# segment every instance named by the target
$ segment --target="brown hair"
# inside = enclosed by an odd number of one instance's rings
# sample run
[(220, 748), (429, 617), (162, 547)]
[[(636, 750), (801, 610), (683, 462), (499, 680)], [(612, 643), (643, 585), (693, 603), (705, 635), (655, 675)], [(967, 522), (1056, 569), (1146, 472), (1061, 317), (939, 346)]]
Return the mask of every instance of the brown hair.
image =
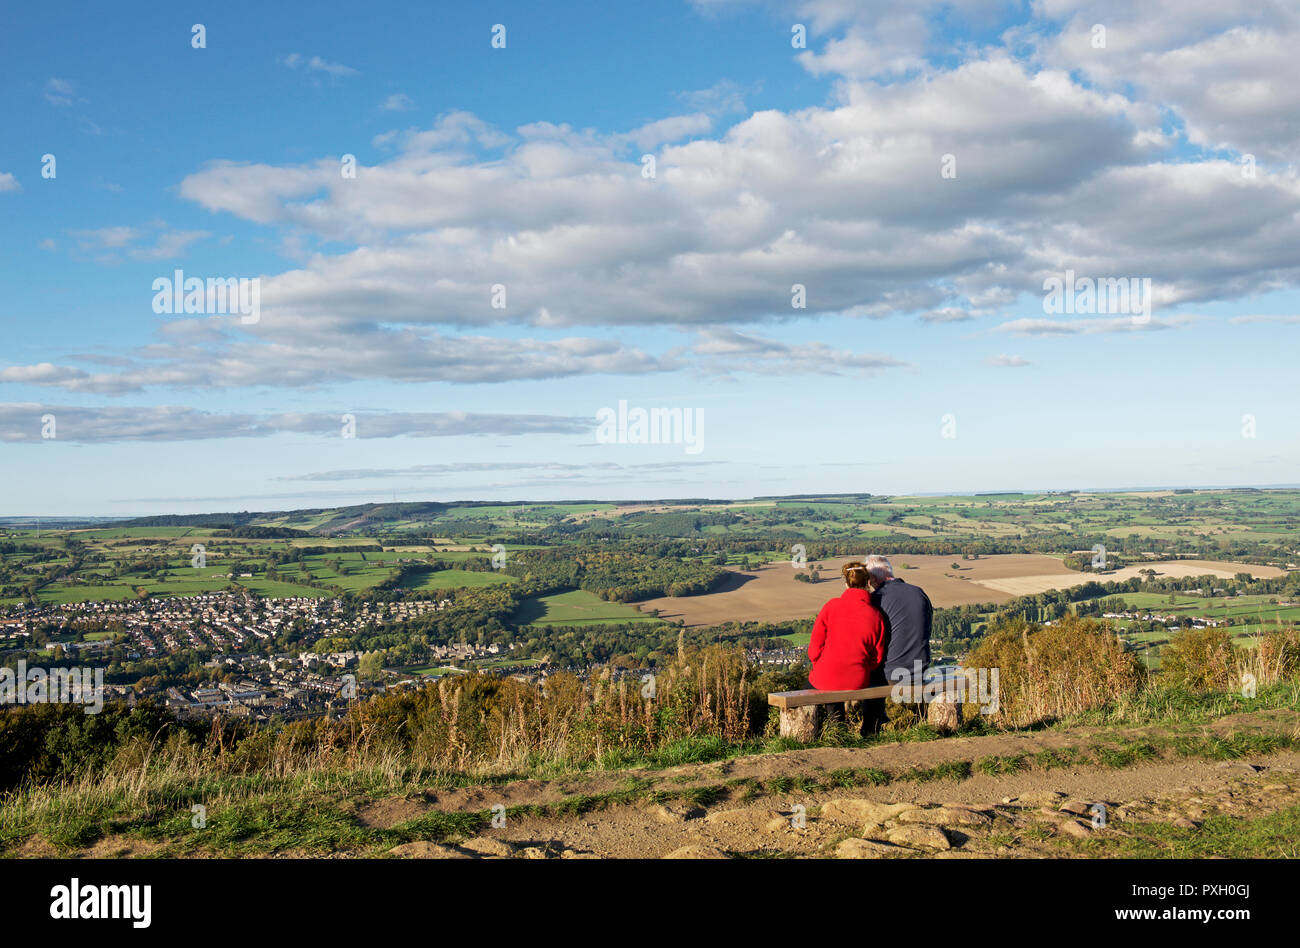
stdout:
[(853, 560), (847, 563), (841, 568), (841, 574), (847, 586), (851, 588), (867, 588), (870, 574), (862, 561)]

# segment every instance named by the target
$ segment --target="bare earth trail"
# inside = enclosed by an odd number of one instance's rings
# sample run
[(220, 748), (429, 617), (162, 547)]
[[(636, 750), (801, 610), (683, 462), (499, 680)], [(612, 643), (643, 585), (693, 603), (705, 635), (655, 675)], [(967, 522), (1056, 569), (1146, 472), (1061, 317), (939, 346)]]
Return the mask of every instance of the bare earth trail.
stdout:
[[(452, 844), (419, 841), (396, 846), (389, 855), (413, 857), (639, 858), (770, 855), (855, 858), (900, 857), (1060, 856), (1072, 854), (1062, 840), (1123, 836), (1126, 820), (1158, 820), (1192, 833), (1208, 815), (1258, 816), (1300, 804), (1300, 753), (1292, 750), (1226, 761), (1191, 758), (1159, 758), (1118, 768), (1084, 764), (990, 776), (975, 769), (967, 779), (895, 779), (881, 786), (859, 785), (807, 793), (794, 788), (802, 777), (825, 784), (834, 770), (876, 768), (892, 775), (959, 762), (1077, 748), (1082, 750), (1126, 740), (1171, 738), (1174, 734), (1205, 738), (1249, 734), (1300, 735), (1300, 712), (1273, 710), (1236, 715), (1194, 728), (1079, 728), (851, 748), (818, 748), (653, 771), (632, 770), (446, 791), (436, 790), (364, 806), (357, 816), (366, 825), (393, 826), (433, 811), (480, 813), (491, 808), (554, 804), (571, 797), (617, 792), (637, 780), (638, 800), (572, 814), (550, 810), (544, 815), (511, 815), (504, 826)], [(651, 790), (689, 797), (692, 788), (714, 788), (708, 807), (682, 802), (654, 803), (647, 799)], [(1097, 827), (1095, 804), (1104, 805), (1107, 825)], [(770, 793), (773, 782), (793, 789)]]

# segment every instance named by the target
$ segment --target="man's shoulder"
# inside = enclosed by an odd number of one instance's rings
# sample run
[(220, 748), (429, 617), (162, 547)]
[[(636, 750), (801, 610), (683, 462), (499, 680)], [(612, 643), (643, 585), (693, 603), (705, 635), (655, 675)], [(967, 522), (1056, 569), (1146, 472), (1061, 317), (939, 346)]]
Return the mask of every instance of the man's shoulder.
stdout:
[(887, 594), (892, 597), (905, 598), (928, 601), (928, 597), (921, 587), (911, 584), (900, 578), (895, 577), (882, 586), (878, 595)]

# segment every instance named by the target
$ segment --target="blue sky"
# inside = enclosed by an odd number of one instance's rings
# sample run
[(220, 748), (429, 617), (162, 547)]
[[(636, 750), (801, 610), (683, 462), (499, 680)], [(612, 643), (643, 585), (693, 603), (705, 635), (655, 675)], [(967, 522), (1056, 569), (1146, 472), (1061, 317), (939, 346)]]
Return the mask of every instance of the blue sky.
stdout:
[[(317, 506), (387, 499), (720, 497), (816, 491), (914, 492), (1295, 484), (1300, 410), (1291, 397), (1300, 275), (1300, 102), (1291, 62), (1300, 28), (1293, 13), (1239, 2), (973, 3), (701, 2), (689, 3), (452, 6), (301, 4), (11, 6), (0, 52), (0, 320), (0, 437), (7, 515), (107, 515)], [(189, 277), (258, 280), (258, 322), (220, 313), (156, 314), (152, 283), (179, 270)], [(1043, 279), (1070, 269), (1084, 279), (1151, 279), (1152, 313), (1044, 313)], [(601, 442), (595, 415), (620, 403), (696, 413), (701, 446)], [(192, 48), (192, 25), (204, 24), (207, 48)], [(806, 308), (791, 306), (793, 284), (805, 287)], [(493, 25), (505, 26), (505, 48), (492, 48)]]

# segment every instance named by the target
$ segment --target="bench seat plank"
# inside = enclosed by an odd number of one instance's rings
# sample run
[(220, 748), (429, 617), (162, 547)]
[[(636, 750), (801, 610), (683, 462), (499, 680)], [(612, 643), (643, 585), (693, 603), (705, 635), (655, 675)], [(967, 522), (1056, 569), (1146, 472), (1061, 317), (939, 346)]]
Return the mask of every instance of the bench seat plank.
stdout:
[[(892, 685), (875, 686), (862, 689), (839, 691), (804, 690), (785, 692), (773, 692), (768, 695), (769, 704), (778, 708), (787, 709), (813, 705), (831, 704), (891, 697), (896, 686)], [(911, 698), (910, 688), (903, 688), (903, 696), (905, 701)]]

